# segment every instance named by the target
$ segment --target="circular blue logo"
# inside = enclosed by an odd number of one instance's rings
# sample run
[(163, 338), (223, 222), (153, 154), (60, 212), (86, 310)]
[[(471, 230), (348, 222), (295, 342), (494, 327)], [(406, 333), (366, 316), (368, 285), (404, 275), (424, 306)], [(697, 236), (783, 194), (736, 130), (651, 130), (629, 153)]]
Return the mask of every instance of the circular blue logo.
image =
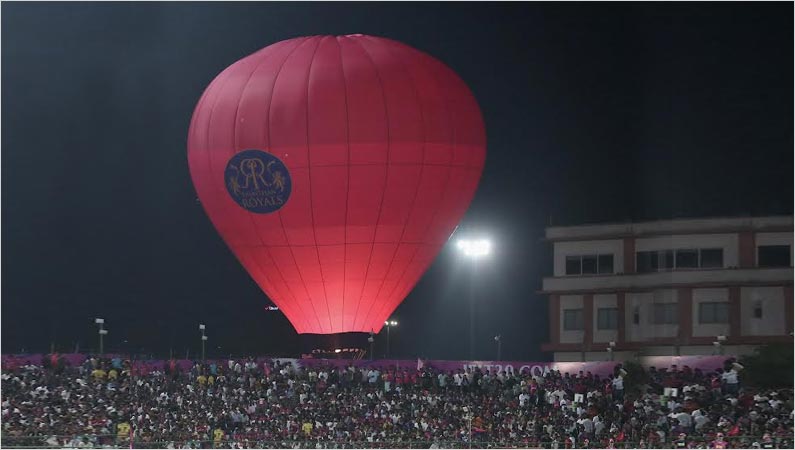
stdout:
[(238, 205), (251, 212), (262, 214), (274, 212), (282, 207), (287, 201), (291, 193), (291, 180), (288, 170), (282, 161), (273, 155), (260, 150), (250, 149), (235, 154), (228, 162), (224, 173), (225, 182), (228, 193)]

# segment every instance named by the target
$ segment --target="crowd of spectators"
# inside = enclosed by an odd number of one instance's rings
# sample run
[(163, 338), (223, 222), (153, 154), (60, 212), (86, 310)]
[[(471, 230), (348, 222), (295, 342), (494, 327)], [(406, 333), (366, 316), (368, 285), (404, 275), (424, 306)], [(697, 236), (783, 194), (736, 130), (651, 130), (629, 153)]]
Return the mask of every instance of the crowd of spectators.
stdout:
[(793, 390), (754, 390), (741, 384), (741, 365), (728, 359), (724, 367), (706, 373), (686, 367), (650, 368), (643, 377), (630, 376), (619, 363), (611, 376), (603, 377), (586, 372), (533, 374), (473, 369), (443, 372), (430, 367), (415, 369), (371, 366), (362, 368), (300, 367), (276, 361), (259, 365), (252, 359), (194, 364), (189, 371), (181, 371), (173, 364), (145, 373), (132, 369), (129, 361), (90, 358), (78, 368), (62, 364), (28, 365), (2, 371), (2, 445), (98, 448), (511, 448), (793, 448)]

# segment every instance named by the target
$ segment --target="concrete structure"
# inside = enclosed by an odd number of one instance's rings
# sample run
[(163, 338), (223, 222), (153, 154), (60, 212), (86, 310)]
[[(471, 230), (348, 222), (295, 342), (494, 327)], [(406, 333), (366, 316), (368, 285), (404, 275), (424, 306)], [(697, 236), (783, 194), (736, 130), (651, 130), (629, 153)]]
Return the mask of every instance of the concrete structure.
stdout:
[(549, 297), (550, 341), (541, 348), (554, 352), (555, 361), (567, 361), (619, 359), (636, 356), (743, 354), (764, 343), (793, 341), (793, 221), (791, 217), (778, 217), (694, 219), (620, 224), (591, 225), (547, 228), (545, 237), (554, 247), (553, 276), (544, 278), (542, 292)]

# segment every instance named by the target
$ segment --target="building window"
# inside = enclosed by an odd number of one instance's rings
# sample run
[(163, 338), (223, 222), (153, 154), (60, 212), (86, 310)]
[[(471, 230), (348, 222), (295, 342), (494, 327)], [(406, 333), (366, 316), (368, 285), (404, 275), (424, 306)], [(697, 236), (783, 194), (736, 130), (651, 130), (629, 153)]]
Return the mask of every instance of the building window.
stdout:
[(636, 267), (638, 273), (646, 273), (678, 269), (703, 268), (710, 268), (723, 267), (723, 249), (718, 248), (716, 249), (685, 249), (675, 250), (641, 251), (636, 253)]
[(758, 247), (758, 267), (791, 267), (790, 245), (767, 245)]
[(563, 312), (563, 327), (565, 331), (579, 331), (583, 330), (583, 309), (564, 309)]
[(598, 264), (598, 260), (596, 255), (586, 255), (582, 257), (582, 274), (597, 274), (598, 270), (597, 266)]
[(754, 305), (753, 312), (753, 318), (758, 319), (762, 319), (763, 317), (763, 309), (762, 302), (760, 301), (756, 301)]
[(586, 255), (566, 256), (566, 275), (583, 275), (610, 274), (614, 273), (613, 258), (612, 254), (604, 255)]
[(699, 268), (698, 257), (699, 253), (697, 249), (680, 249), (676, 250), (675, 265), (677, 269), (686, 268)]
[(703, 302), (699, 304), (699, 323), (704, 324), (721, 324), (728, 323), (729, 309), (729, 304), (726, 302)]
[(653, 251), (642, 251), (636, 253), (636, 269), (638, 273), (646, 273), (653, 272), (657, 271), (658, 264), (657, 263), (657, 252)]
[(607, 255), (598, 255), (598, 274), (613, 274), (614, 272), (613, 257), (612, 253)]
[(597, 311), (597, 329), (602, 330), (616, 330), (618, 327), (618, 308), (599, 308)]
[(581, 268), (581, 256), (566, 256), (566, 275), (579, 275), (582, 273)]
[(652, 323), (658, 325), (677, 324), (677, 303), (658, 303), (653, 305)]
[(665, 250), (659, 252), (659, 268), (666, 270), (673, 270), (675, 266), (674, 250)]
[(700, 267), (705, 268), (719, 268), (723, 267), (723, 248), (717, 248), (715, 249), (700, 249)]
[(645, 251), (637, 253), (637, 271), (640, 273), (644, 273), (655, 272), (663, 270), (672, 270), (674, 267), (674, 254), (673, 250), (663, 250), (659, 251)]

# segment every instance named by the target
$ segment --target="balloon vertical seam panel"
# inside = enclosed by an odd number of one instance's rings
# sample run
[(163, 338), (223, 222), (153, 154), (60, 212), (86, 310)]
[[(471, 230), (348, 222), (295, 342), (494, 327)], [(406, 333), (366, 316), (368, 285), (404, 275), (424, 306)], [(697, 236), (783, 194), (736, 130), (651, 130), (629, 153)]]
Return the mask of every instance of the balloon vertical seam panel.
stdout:
[(229, 66), (213, 80), (197, 102), (188, 132), (188, 164), (198, 197), (216, 230), (267, 297), (277, 304), (298, 333), (379, 332), (385, 320), (409, 294), (457, 226), (473, 198), (485, 161), (486, 138), (482, 116), (472, 91), (448, 66), (423, 52), (393, 40), (359, 35), (355, 36), (297, 38), (273, 44)]

